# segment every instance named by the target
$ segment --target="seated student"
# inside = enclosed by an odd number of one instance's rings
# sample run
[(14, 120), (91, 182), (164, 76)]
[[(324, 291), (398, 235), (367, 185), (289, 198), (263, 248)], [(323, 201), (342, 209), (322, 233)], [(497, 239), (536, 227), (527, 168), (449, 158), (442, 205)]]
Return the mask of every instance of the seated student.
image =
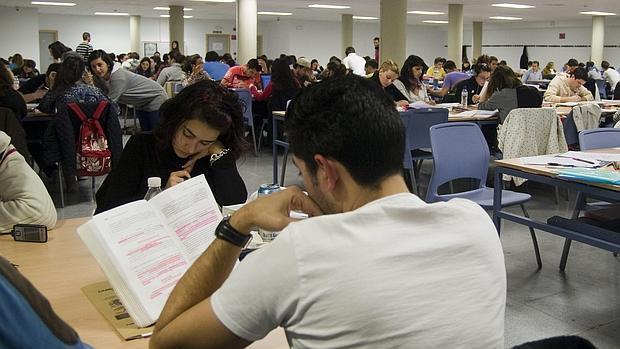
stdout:
[(447, 60), (444, 66), (446, 73), (443, 83), (442, 88), (434, 91), (430, 91), (430, 94), (433, 96), (443, 97), (455, 88), (456, 84), (461, 81), (468, 79), (470, 75), (464, 72), (458, 71), (455, 62), (451, 60)]
[(220, 58), (217, 52), (213, 51), (206, 52), (205, 59), (204, 57), (205, 62), (203, 66), (205, 71), (215, 80), (218, 81), (222, 80), (224, 76), (230, 67), (227, 64), (220, 62)]
[(539, 62), (537, 61), (533, 61), (530, 69), (525, 72), (522, 77), (522, 82), (526, 83), (531, 80), (542, 80), (544, 74), (540, 71), (539, 66)]
[(333, 78), (338, 77), (344, 76), (348, 74), (348, 71), (346, 67), (338, 61), (330, 61), (326, 66), (322, 73), (319, 75), (318, 80), (322, 81)]
[(0, 335), (2, 348), (43, 348), (66, 349), (92, 349), (92, 347), (82, 342), (76, 332), (54, 312), (48, 300), (5, 258), (0, 257), (0, 320), (3, 324), (0, 328)]
[(57, 215), (54, 204), (38, 174), (32, 169), (25, 159), (15, 148), (11, 143), (11, 138), (4, 132), (0, 130), (0, 232), (6, 232), (12, 230), (14, 224), (39, 224), (44, 225), (51, 229), (56, 225)]
[[(304, 57), (301, 57), (293, 63), (293, 73), (294, 77), (299, 81), (300, 86), (305, 87), (316, 82), (316, 79), (312, 70), (310, 61)], [(342, 65), (346, 69), (347, 69), (343, 62)]]
[(568, 102), (591, 101), (594, 99), (592, 93), (583, 86), (588, 79), (588, 71), (584, 68), (578, 67), (572, 71), (569, 75), (563, 74), (558, 74), (549, 84), (547, 89), (544, 94), (544, 101), (555, 103)]
[(365, 70), (366, 77), (371, 77), (374, 73), (375, 71), (379, 69), (377, 61), (373, 59), (369, 59), (365, 64), (364, 68)]
[(20, 86), (19, 92), (21, 93), (26, 103), (34, 102), (43, 98), (48, 91), (52, 88), (54, 79), (56, 74), (60, 67), (60, 63), (53, 63), (49, 65), (45, 74), (41, 74), (27, 81), (27, 82)]
[(481, 95), (483, 88), (489, 79), (491, 73), (491, 69), (489, 65), (485, 63), (476, 63), (473, 67), (473, 71), (474, 75), (469, 78), (470, 79), (460, 81), (455, 87), (455, 91), (456, 101), (460, 101), (461, 94), (463, 89), (467, 89), (468, 93), (468, 103), (469, 105), (477, 103), (480, 101)]
[(297, 79), (295, 79), (286, 61), (282, 59), (276, 59), (272, 65), (271, 72), (271, 78), (270, 82), (262, 91), (258, 91), (254, 85), (251, 85), (251, 91), (254, 96), (256, 101), (262, 101), (267, 100), (271, 110), (286, 110), (286, 105), (287, 101), (292, 99), (299, 91), (301, 87)]
[(201, 56), (197, 54), (193, 54), (195, 55), (188, 56), (182, 66), (183, 71), (186, 77), (182, 82), (183, 86), (185, 86), (204, 80), (212, 80), (208, 73), (204, 71), (204, 63)]
[(391, 86), (385, 89), (387, 92), (392, 95), (395, 101), (405, 101), (409, 103), (413, 103), (419, 101), (434, 104), (434, 102), (430, 98), (426, 86), (422, 83), (421, 78), (426, 67), (424, 60), (420, 57), (415, 55), (410, 55), (405, 61), (400, 71), (399, 79), (395, 80)]
[[(373, 81), (385, 91), (388, 88), (398, 79), (399, 75), (399, 68), (397, 64), (393, 61), (388, 59), (382, 63), (378, 70), (375, 71), (372, 76), (368, 78)], [(392, 94), (388, 93), (392, 99), (393, 98)]]
[(182, 81), (186, 76), (182, 69), (182, 65), (184, 61), (185, 57), (178, 51), (171, 51), (169, 55), (170, 62), (170, 66), (163, 68), (157, 78), (157, 83), (163, 87), (167, 81)]
[(25, 100), (22, 97), (20, 93), (15, 90), (13, 74), (4, 63), (0, 62), (0, 107), (3, 107), (11, 109), (19, 120), (27, 116), (27, 108)]
[(620, 80), (620, 72), (617, 71), (611, 67), (609, 62), (607, 61), (602, 61), (601, 66), (603, 73), (603, 77), (609, 84), (611, 88), (611, 91), (615, 91), (617, 85)]
[(426, 70), (426, 75), (430, 77), (436, 78), (440, 80), (443, 80), (446, 74), (446, 72), (443, 67), (443, 66), (446, 61), (445, 59), (441, 57), (437, 57), (434, 61), (434, 65), (430, 67)]
[(36, 61), (29, 59), (25, 59), (22, 66), (13, 70), (12, 72), (14, 76), (21, 80), (27, 80), (33, 78), (39, 74), (39, 72), (36, 68)]
[[(285, 122), (294, 163), (298, 167), (308, 195), (294, 187), (251, 202), (220, 223), (216, 231), (217, 238), (189, 269), (173, 290), (156, 324), (149, 348), (219, 347), (240, 348), (262, 338), (279, 326), (283, 327), (292, 348), (406, 348), (418, 345), (441, 348), (503, 348), (506, 277), (502, 248), (496, 231), (488, 215), (476, 204), (467, 200), (455, 199), (448, 202), (428, 204), (409, 192), (402, 176), (402, 166), (405, 144), (405, 129), (391, 99), (372, 81), (350, 74), (310, 86), (291, 102)], [(233, 269), (245, 240), (254, 226), (281, 232), (275, 241), (250, 255)], [(312, 218), (295, 222), (289, 216), (291, 209), (306, 212)]]
[(249, 60), (246, 64), (238, 66), (231, 66), (222, 79), (221, 83), (224, 87), (231, 88), (245, 88), (249, 89), (250, 85), (260, 86), (260, 75), (262, 68), (259, 64), (257, 59), (254, 58)]
[(115, 102), (134, 106), (140, 123), (140, 127), (142, 131), (150, 131), (159, 123), (159, 109), (161, 105), (168, 97), (163, 88), (154, 81), (143, 76), (122, 69), (118, 63), (114, 63), (105, 51), (101, 50), (95, 50), (89, 57), (89, 68), (96, 77), (94, 84), (100, 88)]
[(152, 177), (160, 177), (165, 189), (204, 173), (219, 205), (229, 205), (245, 202), (247, 197), (246, 187), (237, 170), (236, 163), (246, 145), (243, 139), (244, 125), (240, 102), (236, 94), (209, 80), (204, 80), (188, 86), (177, 95), (164, 103), (161, 108), (162, 121), (152, 134), (143, 134), (132, 136), (124, 148), (119, 165), (114, 167), (101, 186), (96, 195), (97, 213), (143, 198), (147, 190), (147, 178)]
[(554, 75), (556, 74), (556, 72), (553, 61), (549, 61), (546, 65), (542, 72), (543, 76)]
[(52, 89), (43, 99), (37, 108), (44, 112), (55, 115), (44, 137), (44, 149), (41, 158), (45, 161), (39, 166), (45, 170), (52, 168), (56, 162), (62, 162), (62, 169), (67, 191), (74, 192), (78, 190), (76, 174), (77, 165), (76, 160), (76, 140), (78, 139), (81, 122), (69, 112), (67, 104), (72, 103), (98, 103), (106, 100), (109, 104), (106, 112), (100, 116), (99, 122), (106, 136), (108, 147), (111, 153), (111, 162), (112, 168), (118, 163), (122, 149), (122, 134), (118, 118), (118, 106), (98, 88), (84, 83), (82, 79), (85, 69), (83, 57), (78, 55), (70, 55), (63, 60)]
[(542, 99), (539, 94), (537, 88), (522, 85), (521, 81), (518, 79), (512, 69), (507, 66), (498, 66), (491, 75), (486, 93), (491, 93), (491, 96), (478, 104), (477, 108), (481, 110), (499, 110), (500, 123), (503, 123), (510, 111), (516, 108), (534, 108), (541, 107), (542, 103)]
[(153, 70), (151, 64), (151, 59), (148, 57), (143, 57), (138, 66), (135, 70), (134, 72), (139, 75), (141, 75), (145, 77), (150, 79), (153, 75)]

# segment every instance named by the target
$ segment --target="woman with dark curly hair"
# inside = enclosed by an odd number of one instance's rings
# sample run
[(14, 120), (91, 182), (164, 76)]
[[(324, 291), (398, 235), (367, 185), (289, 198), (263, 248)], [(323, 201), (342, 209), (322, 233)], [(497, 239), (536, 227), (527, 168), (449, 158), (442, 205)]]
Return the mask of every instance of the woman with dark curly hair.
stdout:
[(159, 176), (167, 189), (189, 178), (204, 174), (219, 205), (229, 205), (245, 202), (247, 195), (246, 187), (236, 168), (236, 161), (248, 145), (243, 139), (243, 115), (240, 102), (236, 94), (215, 82), (204, 80), (188, 86), (173, 98), (166, 101), (161, 107), (161, 122), (152, 134), (143, 134), (132, 136), (125, 147), (119, 163), (108, 176), (97, 193), (97, 213), (143, 198), (147, 190), (147, 178)]

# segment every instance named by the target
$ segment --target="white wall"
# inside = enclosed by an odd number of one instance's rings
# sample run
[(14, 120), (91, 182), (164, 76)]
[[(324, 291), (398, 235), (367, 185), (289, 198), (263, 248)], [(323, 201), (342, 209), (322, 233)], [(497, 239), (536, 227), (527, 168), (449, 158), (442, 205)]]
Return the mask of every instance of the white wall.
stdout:
[[(38, 29), (57, 30), (61, 41), (72, 48), (81, 42), (82, 31), (91, 32), (93, 46), (111, 52), (120, 53), (129, 51), (129, 17), (85, 16), (39, 14), (36, 9), (22, 8), (16, 12), (14, 7), (0, 7), (0, 29), (3, 34), (0, 38), (0, 56), (7, 57), (16, 52), (22, 53), (25, 57), (39, 59)], [(307, 21), (282, 18), (281, 20), (260, 18), (257, 31), (263, 36), (263, 52), (273, 59), (283, 53), (318, 59), (324, 65), (332, 54), (341, 57), (341, 26), (339, 22), (317, 21)], [(565, 22), (483, 24), (483, 45), (519, 45), (515, 47), (483, 47), (484, 52), (506, 60), (512, 67), (518, 67), (523, 45), (589, 45), (591, 40), (591, 20)], [(447, 27), (431, 25), (408, 25), (407, 53), (420, 55), (429, 65), (436, 56), (447, 56)], [(218, 30), (225, 34), (234, 34), (235, 20), (212, 20), (186, 19), (185, 24), (185, 53), (197, 53), (204, 55), (206, 49), (205, 34)], [(530, 59), (537, 59), (543, 64), (551, 60), (560, 65), (572, 56), (584, 62), (589, 59), (590, 47), (576, 48), (544, 48), (528, 47)], [(372, 38), (379, 35), (379, 21), (353, 21), (353, 44), (359, 54), (373, 56)], [(168, 20), (164, 18), (141, 18), (141, 41), (168, 42)], [(618, 45), (617, 39), (620, 35), (620, 19), (606, 21), (605, 44)], [(604, 57), (616, 66), (620, 66), (620, 48), (605, 48)], [(464, 44), (471, 45), (471, 24), (465, 24)], [(566, 39), (558, 40), (559, 32), (566, 32)], [(236, 42), (232, 41), (231, 52), (236, 51)], [(470, 47), (468, 56), (472, 59)], [(168, 47), (163, 45), (161, 52)]]
[(6, 59), (16, 53), (20, 53), (24, 58), (33, 59), (38, 62), (39, 58), (38, 25), (38, 10), (33, 8), (0, 7), (0, 33), (3, 33), (0, 37), (0, 56)]

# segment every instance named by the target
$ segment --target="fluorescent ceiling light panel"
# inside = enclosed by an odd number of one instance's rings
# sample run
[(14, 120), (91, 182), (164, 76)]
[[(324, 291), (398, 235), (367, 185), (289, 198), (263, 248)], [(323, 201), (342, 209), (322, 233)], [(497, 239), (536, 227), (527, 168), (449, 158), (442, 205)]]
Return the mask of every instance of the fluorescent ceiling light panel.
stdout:
[(108, 16), (129, 16), (129, 14), (128, 13), (116, 12), (96, 12), (93, 14), (97, 15)]
[(406, 13), (410, 14), (427, 15), (443, 15), (444, 13), (445, 12), (431, 11), (409, 11)]
[(448, 21), (440, 20), (424, 20), (423, 23), (438, 24), (446, 24), (450, 23)]
[(378, 20), (378, 18), (377, 17), (363, 16), (352, 16), (353, 19), (364, 20)]
[[(158, 17), (163, 18), (170, 18), (170, 15), (168, 14), (163, 14), (165, 15), (161, 15)], [(186, 19), (193, 18), (193, 16), (186, 15), (182, 17)]]
[(46, 2), (36, 1), (32, 1), (31, 4), (34, 5), (40, 5), (59, 6), (76, 6), (76, 3), (60, 2)]
[(491, 16), (490, 19), (501, 20), (516, 21), (524, 19), (519, 17), (499, 16)]
[(492, 4), (492, 6), (497, 7), (505, 8), (520, 9), (528, 9), (535, 8), (535, 6), (529, 5), (518, 4), (504, 3), (500, 3), (496, 4)]
[(615, 13), (606, 12), (594, 11), (590, 11), (586, 12), (580, 12), (580, 14), (588, 15), (601, 16), (614, 16), (617, 14)]
[(308, 5), (308, 7), (313, 8), (333, 9), (346, 9), (350, 8), (350, 6), (338, 5), (331, 5), (315, 4), (311, 4), (313, 5)]
[(267, 15), (284, 16), (290, 16), (293, 14), (289, 12), (282, 12), (264, 11), (260, 11), (256, 13), (259, 15)]
[[(153, 10), (164, 11), (168, 11), (171, 9), (168, 7), (154, 7)], [(184, 11), (191, 11), (194, 9), (190, 8), (184, 8)]]
[(193, 0), (191, 1), (202, 2), (206, 2), (223, 3), (233, 3), (237, 0)]
[(183, 18), (185, 19), (189, 19), (194, 17), (190, 15), (189, 15), (184, 15)]

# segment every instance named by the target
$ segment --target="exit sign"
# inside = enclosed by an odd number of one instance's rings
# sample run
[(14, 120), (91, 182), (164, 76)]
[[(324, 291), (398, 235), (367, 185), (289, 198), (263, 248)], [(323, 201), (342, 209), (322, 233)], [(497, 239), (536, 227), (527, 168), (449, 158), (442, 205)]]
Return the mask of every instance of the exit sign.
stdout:
[(559, 39), (566, 39), (566, 34), (564, 32), (560, 32), (562, 33), (559, 33)]

